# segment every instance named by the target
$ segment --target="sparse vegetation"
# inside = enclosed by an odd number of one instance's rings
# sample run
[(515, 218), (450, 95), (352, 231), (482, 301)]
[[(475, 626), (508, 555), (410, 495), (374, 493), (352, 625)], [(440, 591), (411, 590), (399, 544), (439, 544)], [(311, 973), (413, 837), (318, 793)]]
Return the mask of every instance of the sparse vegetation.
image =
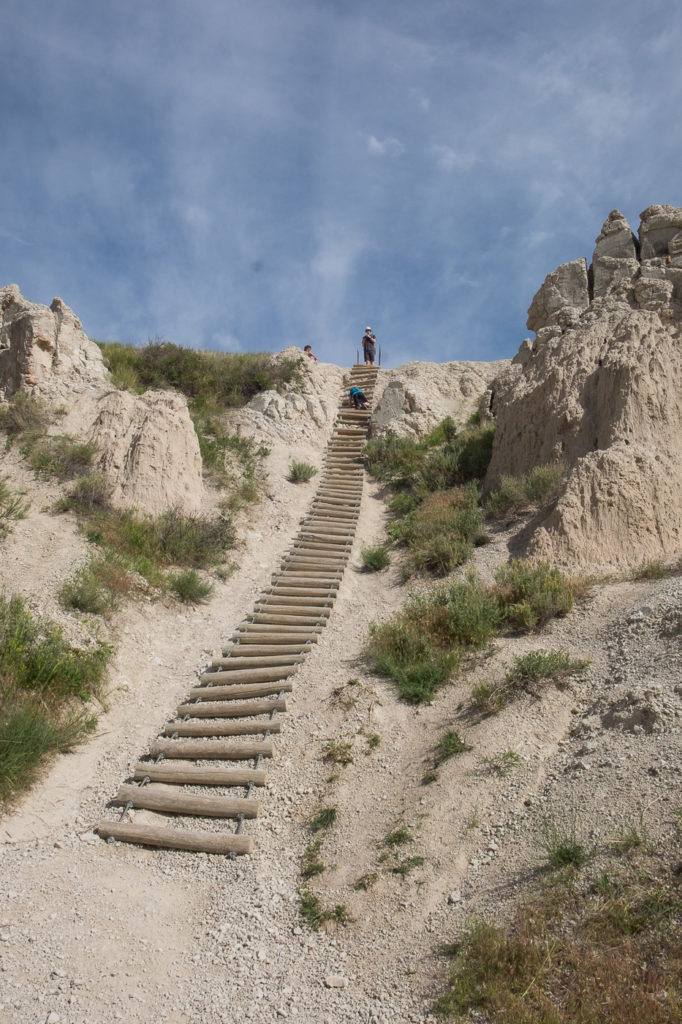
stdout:
[(134, 574), (119, 555), (110, 550), (94, 556), (69, 579), (61, 586), (58, 597), (63, 607), (89, 614), (101, 615), (113, 611), (117, 606), (120, 598), (130, 595), (139, 584)]
[(424, 570), (442, 576), (469, 558), (474, 545), (484, 543), (483, 517), (479, 507), (479, 493), (475, 482), (484, 476), (492, 451), (493, 427), (466, 426), (459, 434), (452, 418), (448, 417), (426, 437), (418, 441), (411, 438), (400, 438), (390, 433), (383, 438), (370, 440), (364, 449), (368, 470), (376, 477), (389, 483), (395, 494), (389, 505), (391, 520), (388, 531), (391, 543), (406, 547), (408, 551), (403, 570), (406, 578)]
[(37, 436), (33, 435), (22, 443), (22, 452), (35, 472), (55, 476), (62, 480), (69, 480), (82, 475), (88, 472), (96, 453), (93, 443), (78, 441), (68, 436), (56, 435)]
[(305, 888), (299, 891), (299, 908), (302, 919), (312, 930), (317, 930), (327, 922), (334, 922), (345, 926), (353, 920), (345, 904), (338, 904), (331, 908), (324, 907), (318, 897)]
[(424, 856), (414, 855), (402, 860), (391, 868), (392, 873), (405, 877), (418, 867), (422, 866), (425, 862)]
[(634, 580), (653, 580), (662, 579), (669, 575), (670, 571), (662, 559), (653, 559), (642, 562), (632, 570), (631, 578)]
[(208, 600), (214, 592), (214, 584), (209, 580), (203, 579), (195, 569), (188, 569), (177, 572), (168, 573), (167, 579), (168, 585), (173, 593), (183, 602), (193, 604), (202, 603)]
[(337, 808), (328, 807), (320, 809), (311, 823), (311, 827), (314, 832), (328, 829), (333, 825), (337, 817)]
[(600, 857), (589, 877), (590, 852), (575, 833), (573, 821), (552, 830), (549, 847), (557, 868), (582, 866), (581, 884), (565, 885), (565, 870), (520, 908), (511, 924), (501, 925), (479, 920), (472, 923), (448, 952), (455, 958), (446, 989), (436, 1004), (436, 1011), (450, 1021), (466, 1019), (472, 1010), (493, 1024), (628, 1024), (643, 1020), (650, 1024), (680, 1024), (682, 961), (682, 903), (674, 870), (664, 868), (660, 858), (619, 861), (612, 870)]
[(316, 468), (310, 464), (302, 461), (293, 460), (290, 464), (288, 478), (290, 482), (297, 483), (307, 482), (318, 473)]
[(28, 501), (23, 500), (21, 496), (13, 494), (7, 484), (6, 479), (0, 478), (0, 541), (10, 532), (12, 522), (20, 519), (24, 519), (31, 505)]
[(520, 754), (510, 749), (488, 756), (483, 756), (481, 760), (482, 767), (489, 773), (502, 777), (509, 775), (521, 762)]
[(305, 879), (309, 879), (325, 872), (326, 866), (319, 856), (322, 844), (322, 839), (318, 838), (307, 846), (303, 856), (301, 867), (301, 876)]
[(112, 650), (108, 645), (94, 644), (86, 649), (79, 649), (70, 644), (52, 622), (33, 615), (21, 599), (0, 597), (0, 803), (15, 797), (33, 781), (45, 757), (54, 752), (69, 749), (80, 742), (95, 726), (95, 717), (87, 702), (101, 693), (104, 675)]
[(542, 819), (537, 844), (538, 848), (543, 855), (549, 867), (553, 869), (559, 869), (571, 866), (577, 867), (586, 862), (591, 853), (579, 829), (576, 810), (572, 808), (568, 814), (561, 817), (549, 816)]
[(385, 545), (377, 545), (379, 546), (361, 548), (361, 556), (364, 568), (368, 571), (373, 572), (381, 571), (390, 564), (390, 557), (387, 549)]
[(582, 659), (573, 659), (568, 651), (557, 650), (549, 651), (542, 649), (529, 651), (524, 655), (515, 658), (513, 664), (506, 674), (505, 680), (507, 687), (523, 686), (530, 682), (536, 683), (543, 680), (551, 680), (556, 681), (584, 671), (589, 665), (589, 661)]
[(26, 437), (33, 434), (43, 434), (50, 420), (50, 414), (46, 405), (40, 399), (18, 392), (8, 404), (0, 408), (0, 428), (7, 436), (8, 443), (19, 437)]
[(503, 476), (497, 489), (492, 492), (486, 502), (486, 510), (492, 518), (498, 519), (511, 514), (519, 514), (527, 511), (535, 506), (550, 502), (559, 495), (566, 478), (567, 468), (562, 462), (536, 467), (528, 473), (518, 477)]
[(473, 709), (483, 715), (489, 715), (496, 714), (506, 704), (506, 695), (503, 687), (500, 685), (491, 681), (485, 681), (473, 686), (471, 694), (471, 704)]
[(405, 826), (401, 826), (388, 832), (384, 837), (380, 845), (385, 848), (394, 848), (405, 844), (412, 841), (412, 835), (409, 829)]
[(265, 390), (277, 390), (298, 378), (300, 359), (279, 360), (267, 353), (233, 353), (196, 350), (182, 347), (158, 338), (139, 348), (114, 342), (97, 342), (116, 385), (140, 392), (152, 388), (175, 388), (196, 404), (217, 402), (221, 408), (233, 408), (242, 406), (258, 393)]
[(325, 745), (323, 756), (323, 760), (329, 763), (341, 765), (347, 765), (353, 763), (352, 743), (347, 741), (342, 741), (328, 740)]
[(353, 887), (355, 891), (366, 891), (372, 887), (378, 881), (379, 875), (375, 872), (369, 872), (361, 876), (354, 882)]
[(447, 730), (440, 738), (436, 746), (434, 759), (436, 768), (454, 756), (474, 749), (454, 730)]
[(386, 623), (372, 626), (370, 632), (370, 654), (375, 670), (394, 679), (402, 698), (414, 704), (432, 699), (435, 691), (459, 668), (466, 653), (482, 649), (493, 636), (506, 629), (530, 631), (554, 616), (564, 614), (573, 606), (573, 584), (558, 570), (545, 563), (534, 565), (521, 561), (513, 561), (497, 569), (494, 586), (486, 586), (471, 572), (467, 578), (433, 590), (429, 595), (412, 597), (401, 612)]

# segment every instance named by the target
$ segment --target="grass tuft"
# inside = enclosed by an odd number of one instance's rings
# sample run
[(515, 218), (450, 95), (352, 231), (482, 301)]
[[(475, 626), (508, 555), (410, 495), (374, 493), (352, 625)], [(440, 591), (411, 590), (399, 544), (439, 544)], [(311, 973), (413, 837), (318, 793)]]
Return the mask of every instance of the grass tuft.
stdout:
[(13, 799), (34, 780), (45, 757), (54, 752), (69, 749), (81, 741), (94, 728), (95, 718), (85, 703), (101, 693), (105, 671), (112, 652), (108, 645), (92, 644), (87, 650), (70, 645), (57, 626), (48, 620), (34, 616), (20, 598), (0, 597), (0, 804)]
[(5, 479), (0, 478), (0, 541), (10, 532), (12, 522), (25, 518), (30, 506), (30, 502), (24, 500), (19, 496), (12, 493)]
[(328, 829), (334, 824), (337, 818), (337, 812), (336, 808), (327, 807), (320, 810), (311, 822), (311, 827), (314, 832)]
[(486, 756), (482, 757), (481, 762), (483, 767), (489, 774), (493, 774), (499, 777), (507, 777), (517, 767), (521, 764), (522, 759), (518, 753), (510, 749), (490, 756)]
[(168, 584), (172, 592), (184, 603), (196, 604), (206, 602), (214, 592), (214, 585), (210, 580), (202, 579), (195, 569), (186, 569), (175, 573), (169, 573), (167, 579)]
[(567, 468), (562, 462), (536, 467), (528, 473), (518, 477), (503, 476), (497, 489), (490, 494), (486, 503), (486, 509), (491, 518), (498, 519), (511, 514), (521, 514), (539, 505), (550, 502), (559, 495), (567, 476)]
[(293, 460), (290, 464), (288, 478), (291, 483), (300, 483), (309, 481), (317, 474), (318, 470), (310, 464), (302, 461)]
[(380, 546), (361, 548), (361, 556), (364, 568), (368, 571), (373, 572), (381, 571), (390, 564), (390, 557), (387, 549), (385, 545), (378, 545)]

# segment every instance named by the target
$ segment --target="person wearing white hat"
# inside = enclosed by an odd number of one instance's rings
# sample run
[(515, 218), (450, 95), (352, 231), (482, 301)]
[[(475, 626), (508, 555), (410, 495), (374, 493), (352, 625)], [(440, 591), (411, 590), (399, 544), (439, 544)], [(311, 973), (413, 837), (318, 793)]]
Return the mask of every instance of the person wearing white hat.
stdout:
[(362, 339), (362, 344), (365, 362), (365, 365), (373, 366), (375, 358), (375, 347), (376, 339), (374, 334), (372, 334), (371, 327), (365, 327), (365, 333)]

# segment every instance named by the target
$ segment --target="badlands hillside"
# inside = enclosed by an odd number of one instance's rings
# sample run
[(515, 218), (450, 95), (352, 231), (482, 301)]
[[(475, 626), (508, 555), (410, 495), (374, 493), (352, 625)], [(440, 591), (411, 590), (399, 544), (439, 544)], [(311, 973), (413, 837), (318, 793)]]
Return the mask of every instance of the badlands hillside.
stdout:
[[(495, 425), (492, 455), (480, 487), (484, 503), (540, 470), (555, 480), (551, 491), (485, 518), (485, 537), (467, 563), (448, 570), (445, 583), (490, 587), (501, 567), (518, 558), (559, 570), (576, 597), (571, 609), (529, 631), (502, 631), (463, 662), (427, 701), (406, 701), (370, 657), (370, 624), (388, 624), (431, 601), (436, 583), (427, 572), (406, 576), (406, 548), (395, 545), (382, 572), (365, 571), (361, 550), (387, 542), (391, 485), (366, 473), (354, 545), (328, 625), (294, 678), (258, 820), (245, 822), (255, 851), (239, 858), (103, 842), (96, 825), (121, 813), (109, 803), (269, 581), (310, 506), (317, 483), (290, 481), (292, 458), (320, 469), (348, 381), (348, 368), (312, 363), (286, 348), (274, 363), (297, 371), (223, 416), (235, 452), (260, 450), (258, 500), (236, 505), (229, 523), (238, 540), (222, 570), (201, 572), (214, 588), (202, 603), (184, 603), (158, 584), (140, 588), (97, 614), (67, 606), (63, 587), (92, 559), (95, 542), (69, 498), (75, 484), (34, 460), (37, 449), (54, 456), (64, 437), (85, 445), (111, 506), (144, 519), (169, 512), (219, 520), (225, 509), (221, 481), (208, 473), (186, 397), (177, 390), (127, 390), (112, 379), (99, 349), (60, 298), (47, 307), (24, 299), (16, 284), (0, 289), (0, 423), (8, 438), (0, 463), (0, 503), (20, 499), (24, 518), (1, 518), (0, 567), (3, 607), (14, 597), (84, 653), (103, 643), (112, 649), (93, 734), (47, 761), (22, 797), (8, 797), (0, 824), (0, 1022), (65, 1024), (166, 1021), (175, 1024), (429, 1022), (440, 1018), (553, 1024), (682, 1020), (681, 782), (682, 654), (682, 208), (658, 205), (643, 211), (637, 236), (617, 210), (604, 223), (591, 260), (577, 259), (550, 273), (530, 304), (527, 338), (512, 361), (411, 364), (377, 373), (369, 436), (427, 443), (444, 423)], [(9, 416), (27, 397), (49, 410), (41, 450), (8, 434)], [(574, 665), (544, 679), (529, 675), (510, 693), (513, 666), (558, 654)], [(7, 716), (9, 683), (1, 674), (0, 728)], [(233, 453), (232, 481), (246, 471)]]

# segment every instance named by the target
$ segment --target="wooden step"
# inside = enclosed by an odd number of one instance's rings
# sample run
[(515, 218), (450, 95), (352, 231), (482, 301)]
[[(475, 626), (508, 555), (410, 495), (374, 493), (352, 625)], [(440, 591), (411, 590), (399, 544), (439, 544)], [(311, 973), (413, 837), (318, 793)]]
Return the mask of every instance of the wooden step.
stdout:
[(210, 718), (214, 717), (223, 718), (235, 718), (255, 716), (270, 714), (274, 711), (285, 713), (287, 709), (286, 699), (281, 698), (258, 701), (232, 702), (221, 701), (217, 702), (203, 701), (196, 703), (188, 703), (179, 705), (176, 710), (177, 718), (182, 718), (186, 715), (190, 715), (194, 718)]
[(232, 743), (224, 740), (205, 740), (179, 739), (177, 740), (158, 740), (150, 745), (149, 754), (153, 757), (163, 754), (165, 758), (177, 758), (191, 760), (247, 760), (254, 759), (259, 756), (269, 758), (273, 756), (274, 747), (272, 740), (266, 740), (259, 742)]
[(320, 614), (291, 614), (287, 615), (264, 611), (253, 613), (249, 621), (255, 624), (262, 624), (280, 626), (310, 626), (326, 624), (327, 617)]
[(261, 801), (244, 798), (232, 798), (202, 795), (187, 792), (176, 786), (155, 783), (151, 783), (141, 787), (128, 784), (121, 785), (113, 803), (124, 806), (130, 802), (135, 809), (146, 809), (169, 813), (218, 818), (233, 818), (241, 815), (246, 819), (255, 819), (260, 815)]
[(230, 833), (216, 833), (206, 830), (189, 830), (145, 823), (101, 822), (98, 826), (99, 835), (104, 839), (112, 838), (119, 841), (140, 845), (225, 855), (231, 853), (241, 855), (253, 853), (253, 837)]
[(197, 721), (174, 720), (166, 725), (163, 731), (163, 735), (171, 738), (178, 737), (219, 737), (245, 735), (252, 735), (265, 732), (276, 733), (281, 732), (281, 724), (278, 720), (262, 719), (258, 721), (241, 721), (233, 720), (221, 722), (210, 719), (204, 719)]
[(200, 677), (202, 684), (223, 682), (228, 676), (232, 684), (243, 683), (260, 683), (271, 682), (286, 679), (292, 675), (295, 670), (295, 665), (286, 665), (279, 668), (275, 666), (260, 668), (238, 669), (233, 671), (229, 670), (223, 670), (204, 672)]
[[(234, 671), (245, 668), (264, 668), (298, 664), (303, 660), (303, 656), (298, 653), (287, 654), (284, 653), (258, 657), (241, 657), (237, 655), (214, 659), (211, 663), (209, 671)], [(306, 597), (299, 600), (307, 600)]]
[(255, 606), (254, 613), (260, 615), (261, 613), (291, 616), (296, 616), (329, 618), (331, 611), (331, 607), (322, 605), (318, 606), (291, 604), (280, 605), (279, 603), (272, 606), (267, 603), (260, 603)]
[(134, 780), (141, 781), (147, 777), (151, 782), (164, 782), (202, 786), (246, 787), (251, 784), (261, 787), (267, 785), (267, 771), (260, 769), (253, 769), (197, 766), (189, 762), (173, 762), (163, 761), (158, 764), (139, 762), (134, 771)]
[(289, 681), (283, 681), (276, 683), (248, 684), (240, 684), (232, 686), (226, 686), (197, 687), (190, 690), (189, 699), (202, 701), (229, 700), (238, 700), (259, 697), (270, 696), (284, 692), (291, 692), (293, 688), (293, 683)]

